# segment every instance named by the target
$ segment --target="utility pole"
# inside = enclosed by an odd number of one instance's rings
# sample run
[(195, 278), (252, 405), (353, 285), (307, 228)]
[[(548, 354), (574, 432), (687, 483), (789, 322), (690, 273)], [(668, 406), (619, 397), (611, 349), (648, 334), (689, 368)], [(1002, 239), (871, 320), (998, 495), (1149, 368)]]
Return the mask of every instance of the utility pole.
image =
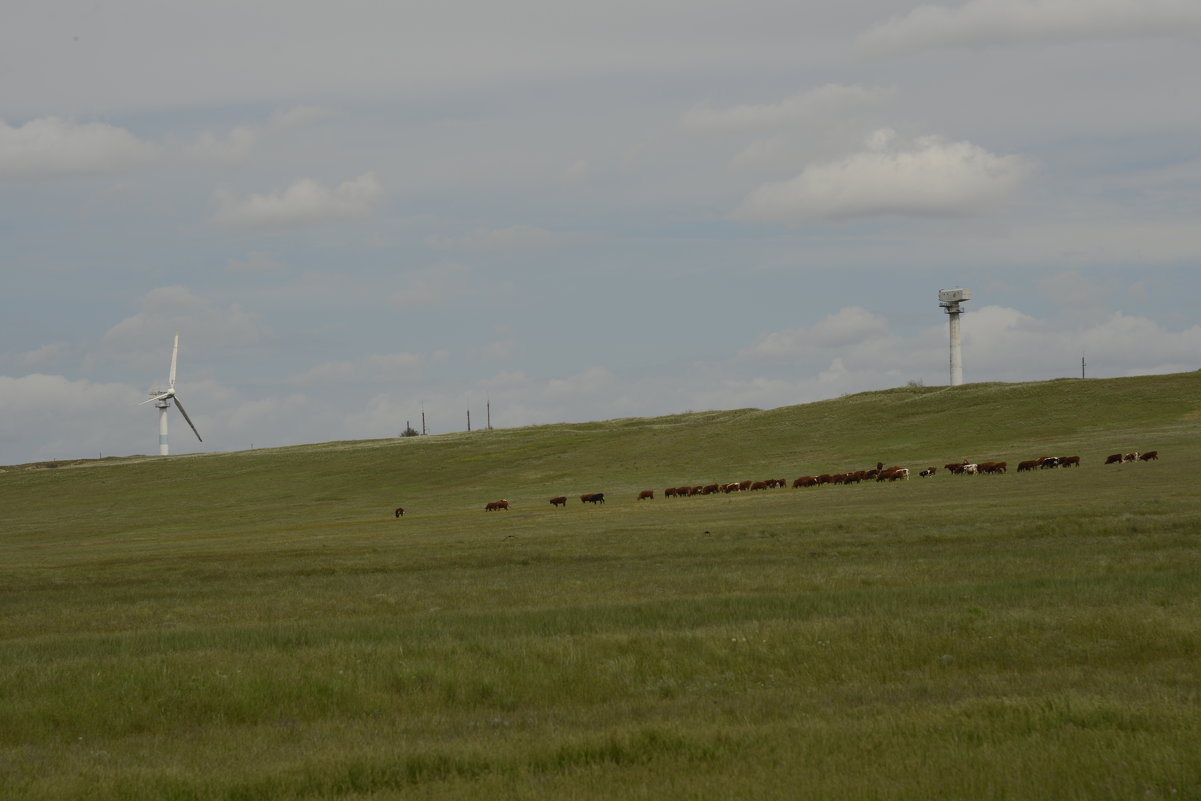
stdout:
[(470, 432), (471, 430), (471, 420), (470, 409), (468, 408), (466, 413), (467, 421), (467, 431)]
[(1081, 363), (1081, 375), (1082, 379), (1085, 379), (1085, 367), (1086, 365), (1084, 356), (1082, 354)]

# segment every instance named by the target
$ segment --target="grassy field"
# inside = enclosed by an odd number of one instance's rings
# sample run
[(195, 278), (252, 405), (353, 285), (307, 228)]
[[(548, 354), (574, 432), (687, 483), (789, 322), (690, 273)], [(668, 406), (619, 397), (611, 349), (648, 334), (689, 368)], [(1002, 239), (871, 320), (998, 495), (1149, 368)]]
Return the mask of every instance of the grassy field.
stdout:
[[(143, 457), (6, 469), (0, 476), (0, 799), (85, 799), (1069, 799), (1201, 799), (1201, 372), (1125, 379), (904, 388), (767, 411), (743, 410), (194, 456)], [(664, 487), (860, 469), (880, 461), (914, 468), (913, 480), (665, 500)], [(1010, 461), (1009, 475), (917, 479), (917, 469), (963, 459)], [(1082, 456), (1081, 468), (1013, 474), (1015, 462), (1048, 454)], [(1160, 461), (1103, 466), (1107, 453), (1154, 449)], [(606, 505), (581, 505), (582, 492), (605, 492)], [(509, 498), (509, 512), (484, 512), (485, 502)], [(566, 509), (546, 503), (560, 493), (570, 496)]]

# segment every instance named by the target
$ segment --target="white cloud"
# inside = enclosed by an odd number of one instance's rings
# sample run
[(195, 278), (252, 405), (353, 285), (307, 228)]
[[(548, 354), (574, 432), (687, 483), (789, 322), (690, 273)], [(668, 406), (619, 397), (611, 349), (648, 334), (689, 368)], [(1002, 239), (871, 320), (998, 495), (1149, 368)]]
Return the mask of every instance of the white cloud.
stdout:
[(1201, 35), (1201, 6), (1191, 0), (973, 0), (957, 7), (926, 4), (860, 35), (858, 45), (867, 53), (884, 56), (942, 47), (976, 47), (1005, 45), (1027, 42), (1064, 42), (1099, 39), (1123, 39), (1152, 36), (1182, 36), (1194, 39)]
[(593, 367), (581, 373), (562, 379), (552, 379), (548, 381), (546, 389), (548, 396), (556, 398), (595, 396), (613, 387), (615, 383), (615, 378), (609, 371), (599, 367)]
[(468, 286), (469, 270), (464, 265), (454, 262), (444, 262), (419, 272), (412, 276), (405, 288), (391, 297), (391, 304), (395, 307), (403, 309), (443, 305), (464, 292)]
[[(118, 448), (122, 440), (133, 441), (143, 420), (135, 404), (145, 397), (145, 392), (120, 383), (98, 383), (85, 380), (71, 380), (59, 375), (32, 374), (19, 378), (0, 376), (0, 407), (6, 411), (0, 418), (0, 451), (4, 451), (6, 460), (27, 461), (88, 457), (130, 453)], [(150, 426), (158, 426), (152, 421), (145, 426), (146, 440), (150, 444)]]
[(763, 335), (740, 354), (741, 357), (755, 359), (788, 359), (826, 349), (842, 348), (879, 339), (888, 335), (888, 322), (882, 316), (857, 306), (844, 308), (807, 328), (784, 330)]
[(824, 120), (849, 108), (874, 105), (891, 93), (887, 90), (853, 85), (828, 84), (813, 90), (791, 96), (775, 104), (743, 105), (724, 108), (715, 108), (704, 106), (693, 108), (683, 116), (684, 127), (695, 130), (737, 131)]
[(245, 257), (231, 259), (226, 266), (227, 270), (236, 272), (257, 273), (266, 273), (278, 271), (286, 267), (272, 254), (261, 252), (252, 252)]
[(94, 351), (85, 361), (85, 369), (94, 369), (96, 365), (106, 360), (143, 367), (157, 367), (165, 374), (169, 362), (174, 333), (181, 333), (181, 353), (196, 352), (197, 343), (203, 343), (206, 351), (239, 350), (259, 343), (268, 336), (268, 331), (254, 314), (249, 313), (237, 303), (222, 307), (211, 300), (181, 286), (155, 288), (139, 299), (140, 310), (110, 328), (101, 338)]
[(54, 116), (31, 120), (19, 127), (13, 127), (0, 120), (0, 178), (30, 179), (119, 173), (149, 165), (157, 158), (157, 148), (139, 139), (127, 130), (103, 123), (77, 123)]
[(282, 131), (311, 124), (334, 116), (335, 112), (331, 109), (315, 106), (296, 106), (279, 110), (272, 117), (268, 127), (274, 131)]
[(375, 354), (352, 360), (322, 363), (310, 369), (296, 379), (296, 383), (304, 385), (331, 385), (335, 386), (368, 381), (391, 381), (399, 377), (411, 376), (422, 367), (425, 361), (420, 355), (403, 353)]
[(477, 229), (461, 237), (431, 237), (427, 239), (427, 246), (439, 250), (462, 250), (478, 252), (516, 252), (548, 249), (574, 243), (586, 238), (583, 234), (569, 232), (557, 232), (530, 225), (517, 225), (499, 229)]
[(296, 106), (277, 111), (266, 124), (249, 124), (239, 125), (222, 134), (206, 131), (198, 134), (192, 144), (186, 147), (187, 153), (195, 159), (231, 166), (245, 165), (265, 138), (330, 117), (334, 113), (326, 108), (310, 106)]
[(30, 351), (16, 354), (8, 359), (22, 370), (38, 370), (62, 360), (68, 349), (66, 343), (59, 342), (47, 344)]
[(751, 192), (734, 214), (737, 219), (798, 225), (817, 220), (839, 220), (878, 215), (926, 216), (956, 216), (976, 214), (1012, 196), (1032, 169), (1022, 157), (995, 155), (970, 142), (951, 142), (936, 136), (921, 137), (911, 144), (898, 144), (891, 131), (878, 131), (869, 138), (867, 149), (837, 161), (812, 165), (792, 179), (766, 184)]
[(223, 136), (208, 132), (201, 133), (193, 144), (187, 148), (188, 153), (196, 159), (232, 165), (242, 164), (248, 161), (259, 140), (260, 133), (257, 129), (247, 126), (237, 126)]
[(312, 179), (298, 179), (283, 191), (269, 195), (254, 195), (240, 200), (227, 192), (218, 192), (216, 196), (217, 211), (213, 219), (219, 225), (235, 227), (258, 228), (290, 227), (335, 220), (361, 218), (371, 215), (382, 200), (384, 193), (382, 182), (375, 174), (369, 172), (331, 189)]

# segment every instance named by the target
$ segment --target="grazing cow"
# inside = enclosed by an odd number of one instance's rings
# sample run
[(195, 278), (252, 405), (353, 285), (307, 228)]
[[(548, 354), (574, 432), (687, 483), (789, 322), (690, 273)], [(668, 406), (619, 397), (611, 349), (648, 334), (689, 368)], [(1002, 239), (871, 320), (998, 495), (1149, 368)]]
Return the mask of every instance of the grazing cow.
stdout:
[(548, 501), (553, 507), (562, 506), (565, 508), (567, 501), (566, 496), (559, 496), (552, 498)]
[(1153, 450), (1144, 453), (1139, 456), (1139, 460), (1144, 461), (1158, 460), (1158, 454), (1157, 450)]
[(711, 484), (710, 485), (706, 485), (702, 488), (701, 495), (707, 495), (716, 494), (721, 491), (721, 489), (718, 484)]
[(402, 517), (404, 513), (404, 509), (400, 507), (395, 509), (394, 514), (396, 518)]
[(604, 493), (588, 493), (580, 496), (582, 503), (589, 503), (596, 504), (605, 502)]
[(961, 473), (965, 474), (974, 475), (978, 474), (979, 470), (979, 466), (973, 462), (969, 464), (963, 464)]
[(637, 495), (637, 500), (652, 499), (654, 498), (654, 490), (643, 490)]
[(750, 489), (752, 491), (764, 490), (768, 489), (766, 482), (762, 481), (755, 481), (751, 484)]
[(981, 474), (1004, 474), (1007, 470), (1007, 462), (1001, 461), (995, 462), (978, 463), (978, 469)]
[(1040, 469), (1047, 469), (1059, 467), (1059, 457), (1044, 457), (1040, 459)]
[(1109, 464), (1120, 463), (1123, 461), (1123, 454), (1119, 453), (1117, 454), (1112, 454), (1108, 456), (1105, 461), (1106, 466)]
[(930, 477), (936, 474), (937, 466), (932, 466), (928, 468), (919, 472), (919, 477)]
[(1069, 456), (1067, 457), (1058, 457), (1059, 466), (1063, 468), (1070, 467), (1080, 467), (1080, 456)]
[(664, 494), (665, 497), (678, 497), (678, 492), (675, 487), (665, 489)]
[(1129, 462), (1136, 462), (1139, 458), (1139, 452), (1133, 452), (1123, 456), (1122, 460), (1124, 463)]
[(949, 463), (943, 466), (948, 472), (954, 475), (962, 475), (964, 465), (961, 463)]
[(806, 487), (811, 487), (818, 486), (818, 481), (816, 476), (802, 476), (795, 479), (792, 486), (795, 488)]
[(508, 500), (503, 499), (496, 501), (487, 503), (485, 507), (485, 511), (509, 510), (510, 504)]
[(1017, 472), (1032, 471), (1039, 465), (1039, 460), (1035, 459), (1031, 460), (1020, 461), (1017, 467)]
[(908, 468), (894, 467), (889, 467), (879, 473), (876, 479), (878, 482), (888, 480), (888, 481), (905, 480), (909, 479), (909, 472)]

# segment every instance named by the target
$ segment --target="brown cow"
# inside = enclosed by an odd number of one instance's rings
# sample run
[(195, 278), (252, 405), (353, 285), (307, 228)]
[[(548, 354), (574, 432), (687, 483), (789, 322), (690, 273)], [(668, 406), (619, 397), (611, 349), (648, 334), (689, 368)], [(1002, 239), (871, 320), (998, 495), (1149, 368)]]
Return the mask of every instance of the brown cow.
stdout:
[(1158, 460), (1158, 454), (1157, 450), (1153, 450), (1144, 453), (1139, 456), (1139, 460), (1143, 461)]
[(818, 486), (818, 481), (816, 476), (802, 476), (795, 479), (792, 485), (794, 488)]
[(678, 497), (678, 492), (675, 487), (671, 487), (664, 490), (664, 497)]
[(1058, 457), (1060, 467), (1066, 468), (1067, 467), (1080, 467), (1080, 456), (1069, 456), (1067, 457)]
[(404, 513), (404, 509), (400, 507), (395, 509), (394, 514), (396, 518), (402, 517)]
[(558, 497), (550, 498), (549, 503), (554, 507), (561, 506), (565, 507), (567, 502), (566, 496), (556, 496)]
[(1122, 460), (1124, 463), (1129, 462), (1136, 462), (1139, 458), (1139, 452), (1132, 452), (1123, 456)]
[(505, 510), (509, 510), (510, 505), (508, 500), (503, 499), (496, 501), (487, 503), (485, 507), (485, 511)]
[(654, 490), (643, 490), (637, 495), (637, 500), (652, 499), (654, 498)]
[(589, 503), (596, 504), (605, 502), (604, 493), (588, 493), (580, 496), (582, 503)]
[(1032, 471), (1039, 465), (1039, 460), (1036, 459), (1020, 461), (1017, 467), (1017, 472)]
[(1112, 454), (1108, 456), (1105, 461), (1106, 466), (1109, 464), (1120, 463), (1123, 461), (1123, 454), (1118, 453), (1116, 454)]

